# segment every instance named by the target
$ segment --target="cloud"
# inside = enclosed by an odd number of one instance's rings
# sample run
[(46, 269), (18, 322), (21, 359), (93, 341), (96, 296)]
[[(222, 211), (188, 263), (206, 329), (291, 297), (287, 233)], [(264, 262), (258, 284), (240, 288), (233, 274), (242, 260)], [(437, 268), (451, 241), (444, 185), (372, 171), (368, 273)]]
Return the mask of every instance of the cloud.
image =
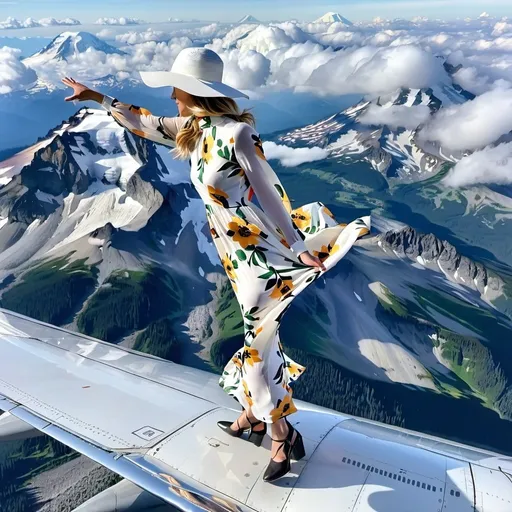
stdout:
[(12, 92), (25, 89), (33, 85), (37, 79), (37, 75), (34, 70), (26, 67), (19, 59), (19, 55), (21, 54), (21, 50), (4, 46), (0, 50), (0, 94), (8, 94)]
[(335, 58), (314, 70), (305, 85), (316, 88), (331, 94), (340, 94), (359, 93), (377, 95), (403, 88), (419, 88), (428, 87), (441, 82), (448, 83), (449, 79), (440, 61), (430, 53), (416, 46), (410, 45), (403, 46), (383, 48), (366, 47), (336, 52)]
[(221, 57), (224, 63), (224, 71), (223, 78), (226, 83), (236, 88), (244, 90), (248, 90), (265, 85), (270, 73), (270, 61), (260, 53), (255, 51), (246, 51), (242, 52), (237, 49), (225, 51), (218, 49)]
[(424, 140), (437, 141), (444, 147), (453, 150), (473, 150), (482, 148), (487, 145), (498, 140), (502, 135), (512, 131), (512, 89), (497, 89), (485, 93), (464, 104), (441, 109), (420, 132), (420, 138)]
[(477, 184), (488, 184), (492, 183), (501, 184), (512, 184), (512, 143), (508, 142), (492, 147), (487, 147), (480, 151), (477, 151), (466, 157), (460, 160), (442, 181), (446, 185), (452, 187), (460, 187), (469, 186)]
[(172, 36), (167, 32), (155, 30), (150, 27), (146, 31), (142, 32), (131, 32), (115, 36), (115, 40), (121, 43), (132, 45), (143, 43), (149, 41), (168, 41)]
[(109, 18), (103, 17), (97, 20), (94, 24), (105, 25), (136, 25), (146, 23), (142, 20), (133, 18), (125, 17), (114, 18), (114, 17)]
[(500, 21), (495, 24), (494, 27), (492, 34), (494, 36), (500, 36), (503, 34), (508, 33), (512, 33), (512, 24), (505, 21)]
[(371, 105), (363, 115), (359, 117), (359, 122), (370, 125), (385, 125), (395, 129), (401, 127), (412, 130), (416, 129), (419, 125), (424, 123), (430, 118), (431, 112), (428, 106), (424, 105), (409, 106), (401, 105), (392, 105), (388, 107), (383, 107), (376, 105)]
[(4, 21), (0, 21), (0, 29), (18, 29), (39, 27), (46, 26), (66, 26), (81, 25), (80, 21), (72, 18), (67, 18), (58, 20), (54, 18), (45, 18), (38, 20), (29, 17), (23, 21), (18, 20), (13, 17), (9, 17)]
[(288, 167), (294, 167), (307, 162), (322, 160), (328, 157), (329, 152), (325, 149), (319, 147), (303, 148), (294, 148), (283, 145), (278, 145), (271, 141), (263, 142), (263, 146), (265, 154), (268, 159), (278, 159), (283, 166)]
[(259, 25), (246, 36), (237, 41), (237, 47), (242, 51), (247, 51), (251, 50), (256, 51), (266, 56), (271, 51), (284, 48), (288, 48), (296, 43), (304, 43), (309, 39), (307, 34), (294, 24), (290, 23), (286, 23), (278, 26), (271, 26)]

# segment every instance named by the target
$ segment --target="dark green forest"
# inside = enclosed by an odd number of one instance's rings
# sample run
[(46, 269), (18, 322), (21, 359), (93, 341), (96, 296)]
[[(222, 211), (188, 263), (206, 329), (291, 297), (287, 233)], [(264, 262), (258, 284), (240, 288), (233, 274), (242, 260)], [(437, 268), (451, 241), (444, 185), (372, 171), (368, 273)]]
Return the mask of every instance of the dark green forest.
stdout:
[(84, 260), (78, 260), (68, 263), (67, 257), (48, 261), (23, 274), (22, 281), (3, 293), (0, 303), (1, 307), (56, 325), (60, 325), (72, 320), (73, 315), (87, 297), (94, 289), (96, 282), (96, 269), (84, 265)]
[(182, 347), (175, 334), (173, 327), (172, 321), (167, 318), (164, 318), (150, 324), (144, 331), (137, 336), (133, 349), (159, 357), (180, 364)]
[(171, 314), (178, 314), (181, 310), (181, 293), (173, 278), (165, 271), (156, 267), (148, 267), (147, 271), (117, 271), (111, 274), (98, 291), (94, 294), (78, 317), (77, 324), (79, 331), (94, 337), (107, 341), (116, 341), (123, 336), (133, 331), (147, 327), (150, 323)]

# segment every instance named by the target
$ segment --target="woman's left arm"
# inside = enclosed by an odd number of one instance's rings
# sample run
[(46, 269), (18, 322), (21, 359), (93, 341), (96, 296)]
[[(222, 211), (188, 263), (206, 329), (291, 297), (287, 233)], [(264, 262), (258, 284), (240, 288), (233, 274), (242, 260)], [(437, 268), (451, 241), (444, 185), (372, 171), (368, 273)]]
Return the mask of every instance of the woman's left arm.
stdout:
[(235, 130), (234, 139), (234, 152), (239, 163), (244, 170), (260, 204), (268, 216), (281, 228), (292, 251), (298, 255), (308, 250), (296, 227), (293, 222), (290, 214), (285, 207), (278, 188), (285, 193), (281, 183), (275, 172), (265, 158), (260, 138), (257, 132), (249, 125), (245, 123), (240, 123)]
[(176, 145), (176, 137), (178, 132), (185, 124), (189, 118), (183, 117), (155, 116), (148, 109), (131, 104), (121, 102), (115, 98), (104, 94), (101, 104), (104, 109), (107, 110), (116, 122), (136, 135), (158, 143), (173, 147)]

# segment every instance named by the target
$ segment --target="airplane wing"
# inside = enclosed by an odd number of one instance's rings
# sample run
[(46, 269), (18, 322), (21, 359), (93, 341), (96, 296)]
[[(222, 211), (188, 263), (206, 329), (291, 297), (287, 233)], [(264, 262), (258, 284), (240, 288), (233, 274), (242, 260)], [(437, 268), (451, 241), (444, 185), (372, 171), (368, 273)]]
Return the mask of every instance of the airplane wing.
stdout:
[(235, 419), (241, 409), (218, 385), (218, 375), (172, 363), (43, 323), (0, 308), (0, 409), (94, 460), (178, 509), (189, 512), (207, 511), (224, 512), (296, 512), (333, 510), (352, 512), (467, 512), (510, 512), (512, 508), (512, 458), (339, 413), (297, 400), (298, 412), (289, 419), (303, 434), (307, 454), (305, 458), (292, 464), (292, 472), (274, 484), (264, 482), (261, 477), (269, 460), (270, 439), (266, 437), (262, 448), (225, 434), (215, 425), (218, 420)]

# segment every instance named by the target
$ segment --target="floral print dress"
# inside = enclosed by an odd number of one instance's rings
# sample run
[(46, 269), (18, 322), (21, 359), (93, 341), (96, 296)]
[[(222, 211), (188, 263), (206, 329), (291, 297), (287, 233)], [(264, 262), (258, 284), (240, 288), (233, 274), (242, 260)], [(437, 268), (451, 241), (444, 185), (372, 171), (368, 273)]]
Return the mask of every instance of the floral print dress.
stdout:
[[(306, 369), (286, 356), (280, 341), (279, 328), (283, 315), (293, 299), (311, 283), (337, 263), (347, 252), (358, 238), (370, 232), (370, 217), (363, 217), (346, 224), (339, 223), (324, 204), (317, 201), (293, 209), (281, 182), (265, 158), (261, 140), (257, 132), (248, 124), (237, 122), (225, 116), (213, 116), (198, 119), (203, 134), (191, 157), (191, 180), (204, 202), (212, 239), (239, 303), (244, 323), (244, 343), (228, 362), (220, 378), (220, 385), (246, 409), (250, 407), (254, 416), (267, 423), (272, 423), (296, 411), (290, 385)], [(106, 96), (102, 104), (118, 123), (141, 136), (172, 147), (178, 131), (189, 118), (158, 117), (139, 107), (122, 103)], [(297, 256), (306, 250), (323, 260), (326, 271), (302, 263)]]

